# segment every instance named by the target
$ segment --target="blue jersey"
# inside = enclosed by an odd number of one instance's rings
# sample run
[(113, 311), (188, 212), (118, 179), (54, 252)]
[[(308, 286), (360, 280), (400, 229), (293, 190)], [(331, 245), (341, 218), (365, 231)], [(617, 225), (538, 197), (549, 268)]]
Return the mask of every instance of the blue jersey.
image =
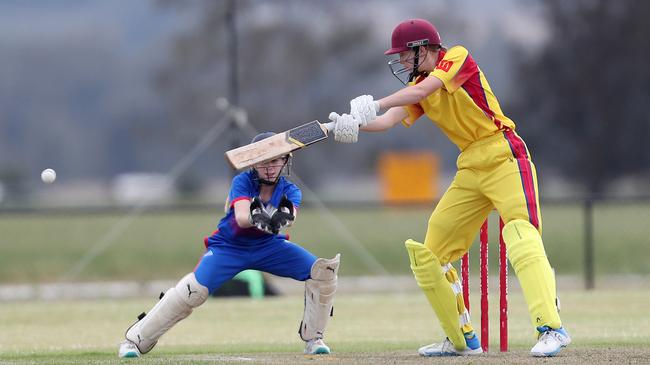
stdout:
[[(264, 232), (254, 227), (246, 228), (240, 228), (236, 221), (234, 210), (234, 204), (238, 201), (244, 199), (250, 200), (260, 195), (260, 186), (258, 180), (254, 178), (253, 172), (249, 170), (241, 173), (233, 178), (227, 202), (227, 211), (225, 216), (220, 221), (215, 232), (211, 236), (206, 239), (206, 246), (222, 243), (247, 246), (251, 246), (265, 243), (279, 236), (283, 238), (287, 238), (284, 234), (275, 235)], [(276, 209), (283, 195), (286, 195), (289, 200), (293, 203), (294, 208), (298, 208), (301, 202), (302, 194), (299, 188), (283, 176), (281, 176), (276, 185), (270, 201), (264, 201), (265, 206), (271, 206)]]

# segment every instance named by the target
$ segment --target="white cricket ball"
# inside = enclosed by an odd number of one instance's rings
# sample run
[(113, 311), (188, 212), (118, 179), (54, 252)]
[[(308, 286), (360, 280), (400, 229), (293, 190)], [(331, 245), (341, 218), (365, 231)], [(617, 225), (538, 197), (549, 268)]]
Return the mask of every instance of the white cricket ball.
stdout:
[(41, 178), (43, 182), (48, 184), (53, 183), (56, 179), (56, 174), (55, 170), (54, 170), (50, 168), (43, 170), (41, 174)]
[(230, 104), (227, 98), (223, 97), (219, 97), (215, 100), (215, 104), (218, 110), (223, 111), (227, 110)]

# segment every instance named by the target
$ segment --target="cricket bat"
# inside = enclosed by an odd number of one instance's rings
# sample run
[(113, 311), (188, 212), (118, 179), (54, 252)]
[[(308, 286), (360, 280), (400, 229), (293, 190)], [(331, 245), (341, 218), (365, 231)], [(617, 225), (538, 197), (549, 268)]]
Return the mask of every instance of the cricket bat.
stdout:
[(328, 133), (333, 130), (335, 123), (331, 122), (322, 124), (317, 120), (305, 124), (262, 140), (230, 150), (225, 153), (225, 158), (234, 169), (241, 170), (252, 166), (256, 164), (271, 160), (320, 141), (327, 139)]

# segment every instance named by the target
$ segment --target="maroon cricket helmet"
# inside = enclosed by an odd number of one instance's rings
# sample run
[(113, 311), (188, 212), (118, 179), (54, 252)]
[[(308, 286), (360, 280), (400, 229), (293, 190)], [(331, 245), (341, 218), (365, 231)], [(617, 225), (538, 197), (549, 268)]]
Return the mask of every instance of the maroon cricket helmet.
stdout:
[(441, 39), (439, 34), (433, 24), (426, 20), (422, 19), (409, 19), (396, 26), (393, 31), (391, 41), (391, 48), (384, 52), (385, 55), (389, 55), (399, 53), (419, 46), (432, 45), (441, 45)]

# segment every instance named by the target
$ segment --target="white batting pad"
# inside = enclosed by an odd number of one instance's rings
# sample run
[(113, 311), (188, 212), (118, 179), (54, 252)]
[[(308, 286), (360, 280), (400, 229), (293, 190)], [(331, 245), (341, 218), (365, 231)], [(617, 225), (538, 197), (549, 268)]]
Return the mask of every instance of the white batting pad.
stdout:
[(333, 299), (337, 286), (337, 277), (340, 261), (340, 254), (337, 254), (333, 259), (326, 259), (320, 258), (316, 260), (311, 269), (311, 279), (305, 280), (305, 303), (304, 314), (299, 333), (302, 339), (306, 341), (324, 337), (324, 332), (332, 312), (333, 303)]
[(134, 343), (142, 354), (149, 352), (155, 345), (160, 337), (165, 333), (174, 325), (189, 315), (193, 309), (204, 303), (208, 297), (208, 289), (199, 283), (196, 279), (194, 273), (189, 273), (178, 282), (176, 286), (169, 289), (155, 306), (144, 317), (134, 324), (128, 329), (125, 335), (126, 339)]

